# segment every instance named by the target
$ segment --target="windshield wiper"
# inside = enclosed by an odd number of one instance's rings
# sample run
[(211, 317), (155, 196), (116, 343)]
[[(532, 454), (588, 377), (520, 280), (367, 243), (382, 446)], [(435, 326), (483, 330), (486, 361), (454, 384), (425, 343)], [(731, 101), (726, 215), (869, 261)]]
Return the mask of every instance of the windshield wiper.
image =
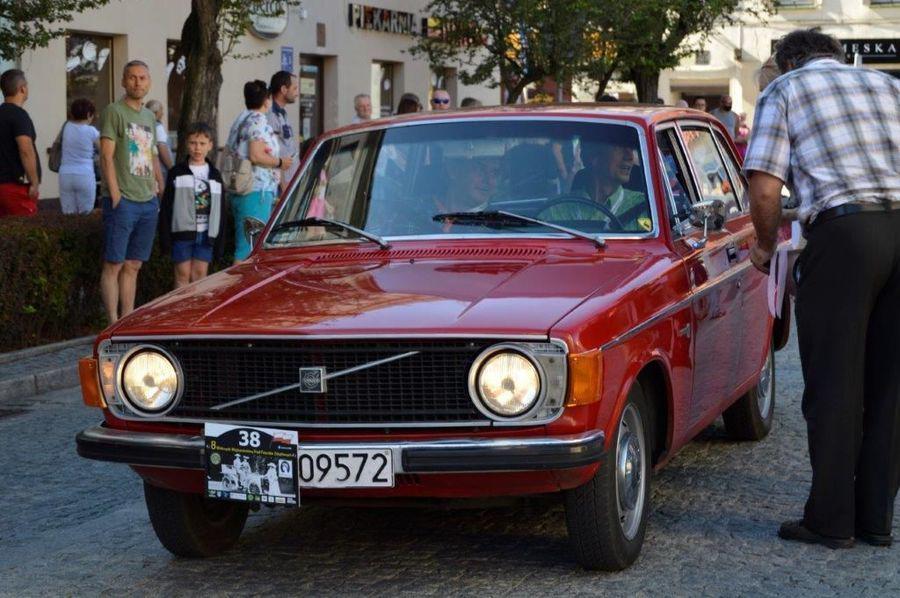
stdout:
[(337, 228), (351, 232), (359, 237), (364, 238), (378, 244), (381, 249), (389, 249), (390, 245), (381, 237), (372, 233), (367, 232), (344, 222), (325, 218), (311, 217), (301, 219), (282, 222), (275, 225), (272, 229), (273, 233), (281, 230), (293, 228), (300, 228), (314, 226), (321, 226), (327, 228)]
[(590, 241), (599, 247), (604, 247), (606, 243), (603, 239), (585, 232), (545, 221), (501, 210), (488, 210), (486, 211), (456, 212), (436, 214), (431, 219), (441, 222), (451, 220), (456, 223), (464, 224), (468, 222), (499, 226), (523, 224), (539, 225), (566, 233), (574, 237), (585, 239)]

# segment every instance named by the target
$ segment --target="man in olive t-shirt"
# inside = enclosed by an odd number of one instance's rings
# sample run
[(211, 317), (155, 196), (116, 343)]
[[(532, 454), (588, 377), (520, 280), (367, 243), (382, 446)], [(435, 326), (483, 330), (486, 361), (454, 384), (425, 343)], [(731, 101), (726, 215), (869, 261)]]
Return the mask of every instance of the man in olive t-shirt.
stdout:
[(150, 76), (148, 66), (140, 61), (131, 61), (125, 66), (122, 83), (126, 93), (124, 98), (107, 106), (100, 115), (101, 147), (101, 164), (104, 185), (103, 214), (105, 233), (104, 263), (101, 279), (101, 293), (110, 323), (131, 312), (134, 307), (137, 277), (142, 264), (149, 259), (156, 231), (159, 209), (158, 191), (161, 187), (161, 173), (156, 149), (155, 116), (141, 104), (150, 89)]

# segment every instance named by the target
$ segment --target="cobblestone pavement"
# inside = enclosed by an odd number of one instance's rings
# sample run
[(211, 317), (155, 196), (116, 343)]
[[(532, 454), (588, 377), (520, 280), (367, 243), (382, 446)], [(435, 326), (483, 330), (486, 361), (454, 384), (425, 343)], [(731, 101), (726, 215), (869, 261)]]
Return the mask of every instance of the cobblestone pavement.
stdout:
[(717, 423), (682, 451), (654, 480), (652, 513), (643, 554), (630, 570), (615, 574), (586, 573), (573, 564), (566, 539), (562, 508), (555, 502), (531, 502), (509, 508), (460, 511), (307, 507), (294, 511), (266, 511), (252, 515), (238, 547), (227, 555), (203, 561), (174, 559), (158, 543), (147, 521), (139, 479), (124, 466), (82, 460), (75, 455), (73, 437), (77, 431), (98, 421), (98, 412), (80, 406), (77, 389), (46, 394), (16, 414), (14, 403), (3, 404), (0, 419), (0, 595), (184, 595), (209, 594), (445, 596), (450, 594), (483, 595), (817, 595), (883, 596), (900, 594), (900, 546), (884, 550), (865, 546), (843, 551), (785, 543), (774, 535), (779, 522), (799, 514), (809, 480), (804, 429), (799, 407), (801, 385), (795, 344), (778, 355), (778, 419), (770, 437), (761, 443), (731, 443)]

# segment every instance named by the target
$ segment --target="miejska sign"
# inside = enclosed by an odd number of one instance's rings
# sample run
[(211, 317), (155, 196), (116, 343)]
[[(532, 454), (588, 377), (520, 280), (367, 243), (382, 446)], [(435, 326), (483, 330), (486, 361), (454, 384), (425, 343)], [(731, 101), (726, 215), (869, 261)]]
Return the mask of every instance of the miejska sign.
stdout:
[(900, 62), (900, 54), (898, 54), (898, 48), (900, 48), (900, 38), (896, 39), (852, 39), (840, 40), (845, 54), (848, 61), (852, 62), (854, 56), (858, 54), (860, 55), (864, 63), (889, 63)]

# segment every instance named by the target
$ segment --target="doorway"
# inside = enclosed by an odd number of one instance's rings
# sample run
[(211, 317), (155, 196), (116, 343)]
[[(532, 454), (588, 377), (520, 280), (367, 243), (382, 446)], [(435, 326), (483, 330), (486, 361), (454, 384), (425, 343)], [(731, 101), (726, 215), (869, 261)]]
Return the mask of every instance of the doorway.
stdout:
[(299, 55), (299, 111), (300, 134), (303, 140), (316, 137), (324, 133), (323, 116), (323, 61), (322, 57), (310, 55)]

